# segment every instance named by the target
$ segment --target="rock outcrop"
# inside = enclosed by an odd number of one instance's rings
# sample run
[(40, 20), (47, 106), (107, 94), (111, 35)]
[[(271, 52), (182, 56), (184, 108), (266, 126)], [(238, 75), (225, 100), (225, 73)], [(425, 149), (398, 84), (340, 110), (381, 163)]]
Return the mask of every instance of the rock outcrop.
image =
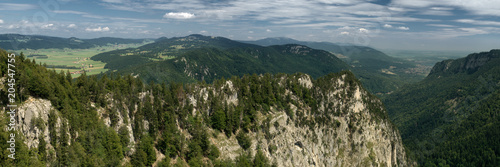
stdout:
[[(30, 148), (38, 148), (40, 140), (44, 140), (48, 144), (45, 146), (49, 149), (53, 149), (53, 147), (50, 143), (51, 137), (48, 124), (50, 111), (54, 111), (56, 119), (55, 126), (55, 131), (58, 137), (61, 129), (63, 120), (68, 121), (65, 119), (61, 119), (58, 113), (54, 108), (49, 100), (37, 98), (31, 96), (25, 101), (19, 105), (16, 116), (16, 129), (23, 134), (25, 138), (24, 143)], [(68, 136), (70, 135), (68, 128), (66, 131)], [(67, 144), (71, 144), (71, 140), (69, 140)]]
[[(270, 125), (267, 133), (265, 128), (259, 131), (248, 133), (252, 140), (251, 152), (255, 153), (260, 148), (268, 158), (279, 166), (404, 166), (412, 166), (413, 164), (408, 162), (399, 132), (388, 120), (381, 102), (362, 88), (359, 83), (349, 81), (350, 74), (345, 74), (341, 76), (326, 79), (331, 85), (322, 88), (312, 83), (310, 77), (306, 75), (295, 78), (302, 86), (318, 93), (315, 97), (319, 98), (318, 112), (314, 113), (299, 97), (291, 97), (298, 100), (296, 104), (288, 104), (296, 117), (289, 116), (285, 112), (271, 108), (271, 113), (259, 116), (260, 126)], [(222, 158), (234, 159), (242, 150), (234, 136), (229, 138), (221, 134), (211, 140), (220, 149)], [(291, 91), (287, 89), (287, 94), (295, 96)]]
[[(244, 151), (250, 152), (253, 156), (260, 149), (271, 162), (281, 166), (318, 166), (322, 167), (339, 166), (412, 166), (406, 155), (399, 132), (388, 119), (385, 109), (380, 100), (366, 91), (349, 71), (336, 74), (331, 74), (316, 80), (305, 74), (281, 75), (271, 79), (283, 88), (281, 93), (274, 92), (278, 98), (287, 99), (284, 108), (271, 105), (265, 112), (263, 107), (257, 113), (256, 124), (257, 130), (252, 130), (247, 134), (251, 140), (251, 146), (246, 151), (239, 145), (235, 134), (231, 135), (211, 129), (209, 125), (205, 125), (210, 135), (210, 142), (220, 150), (220, 159), (234, 159)], [(26, 144), (31, 148), (38, 146), (38, 137), (50, 142), (47, 123), (50, 110), (54, 110), (49, 100), (30, 98), (19, 107), (18, 121), (19, 125), (18, 129), (26, 136)], [(233, 106), (243, 105), (241, 99), (245, 99), (234, 81), (220, 82), (218, 89), (213, 85), (193, 85), (182, 96), (184, 100), (181, 104), (193, 105), (192, 115), (203, 114), (210, 115), (212, 111), (208, 103), (204, 103), (212, 97), (220, 99), (226, 104)], [(134, 117), (128, 117), (137, 111), (137, 106), (131, 111), (121, 102), (114, 101), (111, 95), (106, 95), (108, 103), (105, 108), (92, 106), (97, 109), (100, 118), (108, 126), (117, 131), (122, 127), (126, 127), (130, 138), (130, 142), (128, 156), (132, 155), (134, 146), (138, 142), (134, 139), (132, 122), (137, 122)], [(138, 94), (142, 102), (147, 98), (155, 99), (149, 91)], [(166, 156), (157, 151), (157, 163)], [(186, 130), (178, 127), (188, 140), (190, 136)], [(45, 125), (41, 130), (37, 123), (37, 119)], [(112, 114), (117, 115), (113, 124), (110, 118)], [(142, 121), (146, 130), (148, 121)], [(297, 93), (298, 89), (305, 94)], [(58, 126), (62, 122), (58, 119)], [(256, 76), (262, 78), (266, 76)]]
[(482, 66), (486, 64), (491, 60), (493, 59), (500, 58), (500, 50), (492, 50), (489, 52), (484, 52), (471, 54), (464, 58), (462, 58), (454, 60), (445, 60), (441, 62), (436, 63), (436, 64), (432, 69), (429, 75), (433, 75), (435, 74), (437, 75), (450, 73), (448, 74), (454, 74), (463, 72), (472, 73), (476, 71)]

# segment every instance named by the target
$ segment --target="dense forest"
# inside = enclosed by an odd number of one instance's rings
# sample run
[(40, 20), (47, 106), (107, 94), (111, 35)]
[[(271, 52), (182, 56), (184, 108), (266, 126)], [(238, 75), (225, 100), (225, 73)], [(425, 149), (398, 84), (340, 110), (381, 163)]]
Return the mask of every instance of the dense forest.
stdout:
[[(288, 38), (266, 38), (255, 41), (243, 41), (241, 42), (265, 46), (293, 44), (303, 45), (314, 49), (323, 50), (334, 54), (346, 63), (350, 65), (352, 70), (357, 76), (368, 90), (381, 96), (396, 90), (407, 84), (414, 83), (421, 80), (425, 77), (422, 73), (416, 73), (410, 72), (412, 68), (416, 67), (416, 63), (389, 56), (378, 50), (365, 46), (359, 46), (348, 44), (339, 44), (327, 42), (317, 42), (299, 41)], [(383, 71), (390, 71), (393, 73), (388, 73)]]
[[(189, 111), (193, 110), (193, 105), (188, 105), (183, 94), (190, 87), (173, 83), (168, 86), (157, 84), (143, 84), (141, 80), (128, 76), (104, 76), (99, 79), (95, 76), (87, 76), (83, 75), (73, 80), (69, 73), (57, 72), (46, 68), (21, 55), (16, 58), (16, 90), (20, 90), (16, 99), (20, 104), (30, 96), (49, 99), (57, 111), (51, 111), (48, 122), (37, 123), (36, 126), (48, 126), (51, 138), (49, 144), (41, 138), (39, 148), (28, 149), (23, 142), (22, 134), (17, 133), (16, 142), (17, 148), (15, 161), (7, 157), (7, 143), (1, 142), (0, 147), (3, 152), (0, 156), (2, 166), (43, 166), (47, 164), (51, 166), (120, 166), (123, 157), (129, 157), (130, 161), (124, 166), (151, 166), (156, 160), (155, 147), (170, 158), (166, 158), (157, 166), (170, 166), (171, 157), (177, 160), (174, 166), (184, 166), (185, 162), (192, 166), (198, 166), (209, 163), (219, 166), (271, 166), (267, 159), (258, 152), (254, 157), (248, 154), (242, 154), (236, 161), (224, 160), (216, 160), (220, 153), (218, 149), (209, 143), (205, 123), (217, 129), (226, 130), (233, 132), (249, 130), (256, 125), (253, 124), (255, 110), (251, 112), (239, 107), (232, 112), (245, 112), (243, 119), (235, 117), (226, 121), (226, 117), (214, 114), (205, 118), (192, 116)], [(148, 120), (150, 124), (147, 132), (137, 122), (134, 127), (135, 151), (132, 155), (128, 155), (133, 144), (129, 143), (128, 132), (121, 127), (118, 132), (106, 126), (98, 116), (97, 108), (107, 106), (111, 103), (122, 103), (136, 109), (135, 113), (127, 113), (137, 121)], [(7, 118), (2, 114), (0, 133), (3, 141), (8, 141), (8, 134), (6, 130)], [(0, 53), (2, 77), (6, 70), (7, 54), (4, 50)], [(147, 98), (140, 99), (137, 94), (144, 91), (153, 92), (154, 100)], [(192, 135), (188, 141), (178, 129), (176, 121)], [(6, 91), (1, 91), (2, 97), (2, 105), (7, 104)], [(57, 117), (64, 118), (59, 129), (55, 126)], [(214, 100), (208, 102), (221, 108), (221, 103)], [(112, 124), (116, 123), (116, 116), (110, 115)], [(242, 132), (242, 145), (248, 144)], [(53, 145), (53, 150), (48, 150), (47, 144)], [(113, 100), (106, 99), (106, 95), (111, 95)], [(126, 107), (118, 105), (114, 107)], [(92, 104), (98, 105), (93, 108)]]
[[(406, 84), (413, 83), (423, 78), (421, 74), (407, 73), (410, 69), (415, 67), (414, 63), (392, 57), (372, 48), (360, 46), (341, 46), (336, 44), (324, 42), (280, 41), (263, 42), (268, 45), (263, 46), (253, 45), (258, 44), (262, 45), (262, 42), (250, 42), (246, 43), (234, 41), (223, 37), (213, 37), (194, 34), (185, 37), (167, 38), (160, 38), (156, 42), (136, 48), (123, 49), (103, 53), (93, 56), (92, 60), (106, 62), (105, 68), (123, 74), (137, 74), (147, 82), (152, 81), (159, 82), (164, 81), (191, 82), (204, 80), (208, 81), (218, 77), (210, 76), (199, 77), (210, 71), (213, 76), (216, 72), (219, 78), (235, 75), (241, 76), (250, 73), (274, 73), (278, 72), (287, 73), (303, 72), (311, 75), (316, 78), (332, 72), (338, 72), (342, 70), (352, 70), (371, 93), (384, 94), (395, 90)], [(186, 75), (183, 64), (179, 63), (184, 56), (193, 68), (188, 71), (199, 75), (194, 78)], [(302, 47), (291, 52), (290, 46), (295, 48)], [(168, 71), (165, 73), (157, 73), (151, 71)], [(391, 73), (383, 72), (383, 70), (392, 71)], [(222, 60), (224, 63), (217, 62)]]
[[(17, 151), (15, 160), (7, 157), (7, 143), (0, 143), (0, 148), (4, 153), (0, 155), (2, 166), (74, 166), (150, 166), (154, 163), (159, 166), (276, 166), (276, 162), (270, 162), (258, 148), (255, 154), (245, 150), (250, 147), (251, 139), (247, 136), (247, 132), (268, 131), (271, 125), (257, 123), (258, 115), (279, 111), (286, 112), (298, 126), (313, 128), (318, 125), (339, 126), (339, 122), (326, 115), (331, 113), (322, 113), (319, 109), (325, 91), (331, 89), (331, 79), (342, 76), (347, 85), (361, 85), (352, 73), (348, 71), (325, 76), (313, 81), (319, 89), (309, 89), (299, 82), (305, 74), (276, 74), (233, 76), (230, 80), (220, 79), (213, 80), (212, 85), (202, 82), (191, 84), (169, 83), (171, 84), (144, 83), (139, 79), (129, 75), (122, 76), (116, 75), (99, 77), (82, 75), (74, 80), (68, 72), (51, 70), (21, 55), (16, 57), (16, 82), (15, 89), (19, 91), (15, 101), (21, 104), (30, 97), (48, 99), (54, 108), (49, 114), (47, 122), (36, 118), (32, 125), (40, 129), (48, 127), (50, 142), (40, 138), (38, 147), (29, 149), (23, 142), (22, 134), (17, 132), (16, 139)], [(222, 152), (208, 140), (217, 133), (223, 133), (229, 136), (235, 135), (243, 151), (235, 160), (218, 158)], [(363, 99), (376, 121), (386, 120), (387, 116), (380, 102), (372, 95)], [(314, 115), (313, 119), (301, 112), (293, 113), (289, 104), (302, 105), (311, 109), (310, 114)], [(190, 101), (189, 95), (199, 94), (199, 90), (209, 90), (207, 100)], [(234, 93), (241, 94), (238, 98), (238, 106), (223, 101), (224, 95)], [(3, 114), (1, 118), (0, 137), (7, 141), (9, 132), (5, 131), (7, 118)], [(1, 76), (5, 75), (7, 54), (1, 50), (0, 61)], [(347, 109), (338, 109), (325, 110), (336, 115), (345, 115)], [(1, 105), (7, 104), (6, 91), (1, 91)], [(156, 150), (167, 157), (157, 163)], [(352, 97), (355, 87), (350, 86), (345, 96)], [(133, 134), (122, 124), (130, 122), (132, 126)], [(110, 117), (109, 127), (103, 120), (102, 116)], [(234, 89), (227, 87), (229, 80)], [(290, 90), (293, 97), (284, 92)], [(361, 128), (352, 132), (361, 133)], [(214, 135), (208, 128), (215, 130)], [(259, 149), (277, 149), (273, 147)], [(347, 97), (337, 97), (341, 99), (347, 99)], [(301, 104), (298, 100), (306, 102)]]
[(461, 59), (444, 61), (437, 64), (426, 79), (416, 84), (408, 86), (388, 96), (384, 100), (391, 118), (401, 131), (401, 134), (406, 146), (412, 150), (414, 156), (422, 166), (498, 166), (500, 162), (500, 143), (498, 139), (500, 135), (499, 123), (500, 117), (499, 111), (500, 65), (500, 53), (498, 49), (493, 51), (473, 54)]

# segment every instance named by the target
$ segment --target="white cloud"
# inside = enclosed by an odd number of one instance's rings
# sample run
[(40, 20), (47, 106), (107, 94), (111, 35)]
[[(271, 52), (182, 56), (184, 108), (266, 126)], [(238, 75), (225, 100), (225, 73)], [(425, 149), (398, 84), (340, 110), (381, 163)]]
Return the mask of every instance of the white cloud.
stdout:
[(35, 5), (27, 4), (23, 4), (7, 3), (0, 3), (0, 11), (11, 10), (26, 10), (35, 9), (38, 7)]
[(0, 24), (3, 24), (4, 22), (1, 18), (0, 20)]
[(44, 29), (49, 29), (55, 25), (53, 24), (44, 24), (46, 25), (42, 25), (41, 28)]
[(266, 32), (272, 32), (272, 30), (268, 29), (267, 28)]
[(419, 1), (411, 0), (392, 0), (391, 6), (402, 8), (424, 8), (433, 7), (432, 10), (439, 11), (444, 11), (450, 8), (447, 7), (452, 7), (462, 9), (470, 12), (474, 14), (483, 15), (487, 15), (500, 16), (500, 1), (494, 0), (472, 0), (468, 1), (462, 0), (417, 0)]
[(329, 4), (340, 4), (342, 5), (355, 4), (360, 2), (360, 0), (316, 0), (319, 2)]
[(190, 19), (195, 18), (195, 15), (190, 13), (182, 12), (175, 13), (173, 12), (168, 12), (170, 13), (166, 13), (163, 17), (165, 18), (178, 19)]
[(476, 34), (485, 34), (489, 33), (485, 30), (476, 28), (459, 28), (459, 30), (461, 30), (467, 33)]
[(340, 32), (340, 35), (349, 35), (350, 33), (345, 31), (344, 32)]
[(112, 3), (124, 3), (124, 1), (122, 0), (102, 0), (103, 2)]
[(427, 24), (427, 26), (440, 27), (446, 27), (447, 28), (456, 27), (456, 26), (444, 24)]
[(496, 26), (500, 26), (500, 22), (496, 21), (491, 21), (479, 20), (463, 19), (459, 19), (454, 21), (456, 21), (456, 22), (472, 24), (477, 25), (487, 25)]
[(392, 28), (393, 26), (388, 24), (384, 24), (383, 27), (386, 28)]
[(89, 13), (77, 11), (65, 10), (57, 10), (52, 12), (55, 12), (53, 13), (64, 14), (71, 14), (84, 15)]
[(369, 33), (369, 30), (368, 30), (364, 28), (359, 28), (359, 32), (362, 33)]
[(76, 25), (75, 24), (71, 24), (66, 27), (68, 28), (76, 28)]
[(92, 32), (103, 32), (111, 30), (109, 28), (109, 27), (100, 28), (102, 27), (95, 28), (91, 28), (89, 27), (85, 29), (85, 31)]
[(206, 34), (208, 32), (204, 30), (203, 30), (199, 32), (201, 33), (199, 34)]
[(411, 29), (409, 27), (399, 26), (401, 27), (397, 27), (397, 29), (402, 30), (406, 30), (404, 31)]

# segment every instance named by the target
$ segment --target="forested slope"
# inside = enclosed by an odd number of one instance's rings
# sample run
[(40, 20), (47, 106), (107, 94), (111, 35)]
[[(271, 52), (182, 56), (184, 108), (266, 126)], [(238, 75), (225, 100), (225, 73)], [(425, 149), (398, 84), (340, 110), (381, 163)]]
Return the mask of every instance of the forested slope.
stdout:
[(413, 152), (421, 164), (428, 164), (458, 166), (497, 166), (500, 162), (500, 143), (498, 139), (500, 135), (499, 123), (500, 115), (499, 103), (500, 81), (500, 50), (492, 50), (488, 52), (476, 53), (463, 58), (455, 60), (447, 60), (436, 64), (427, 78), (419, 83), (406, 87), (384, 99), (386, 105), (391, 118), (401, 131), (404, 142)]
[[(16, 87), (19, 110), (15, 118), (18, 123), (16, 139), (17, 151), (15, 160), (8, 158), (6, 152), (7, 142), (0, 143), (0, 148), (4, 153), (0, 154), (0, 166), (71, 166), (152, 166), (203, 166), (288, 166), (293, 164), (326, 166), (339, 165), (356, 166), (363, 165), (409, 166), (399, 133), (388, 120), (382, 104), (376, 97), (365, 91), (352, 73), (348, 72), (327, 75), (316, 80), (305, 74), (247, 75), (240, 77), (233, 77), (229, 80), (214, 80), (212, 84), (145, 84), (130, 75), (122, 76), (104, 76), (100, 78), (83, 75), (73, 80), (68, 73), (58, 72), (48, 69), (21, 55), (16, 60)], [(1, 116), (0, 138), (6, 139), (9, 132), (5, 131), (7, 117)], [(0, 51), (1, 77), (6, 73), (6, 52)], [(1, 105), (7, 104), (5, 83), (1, 92)]]

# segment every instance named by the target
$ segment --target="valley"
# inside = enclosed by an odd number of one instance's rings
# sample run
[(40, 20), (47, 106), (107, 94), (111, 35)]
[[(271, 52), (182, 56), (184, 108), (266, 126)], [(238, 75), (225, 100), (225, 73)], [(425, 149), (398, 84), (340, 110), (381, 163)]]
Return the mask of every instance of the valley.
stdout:
[[(498, 68), (499, 50), (471, 54), (463, 59), (455, 52), (428, 52), (390, 51), (386, 54), (373, 48), (353, 45), (298, 41), (285, 38), (238, 42), (227, 38), (194, 34), (185, 37), (163, 38), (136, 43), (104, 45), (87, 48), (59, 48), (49, 45), (42, 49), (23, 49), (14, 51), (25, 56), (16, 58), (16, 90), (21, 90), (15, 100), (20, 104), (19, 114), (16, 118), (20, 149), (17, 154), (27, 159), (2, 162), (35, 165), (66, 165), (70, 164), (120, 166), (198, 166), (204, 164), (210, 166), (259, 166), (294, 166), (404, 166), (461, 165), (496, 164), (497, 142), (489, 136), (498, 136), (499, 86)], [(1, 104), (8, 104), (6, 83), (2, 83)], [(2, 61), (6, 62), (8, 51), (2, 51)], [(456, 148), (477, 147), (463, 152)], [(29, 159), (30, 149), (38, 158)], [(8, 64), (2, 64), (1, 69), (6, 69)], [(484, 156), (494, 157), (487, 160)], [(472, 140), (479, 141), (471, 145)]]

